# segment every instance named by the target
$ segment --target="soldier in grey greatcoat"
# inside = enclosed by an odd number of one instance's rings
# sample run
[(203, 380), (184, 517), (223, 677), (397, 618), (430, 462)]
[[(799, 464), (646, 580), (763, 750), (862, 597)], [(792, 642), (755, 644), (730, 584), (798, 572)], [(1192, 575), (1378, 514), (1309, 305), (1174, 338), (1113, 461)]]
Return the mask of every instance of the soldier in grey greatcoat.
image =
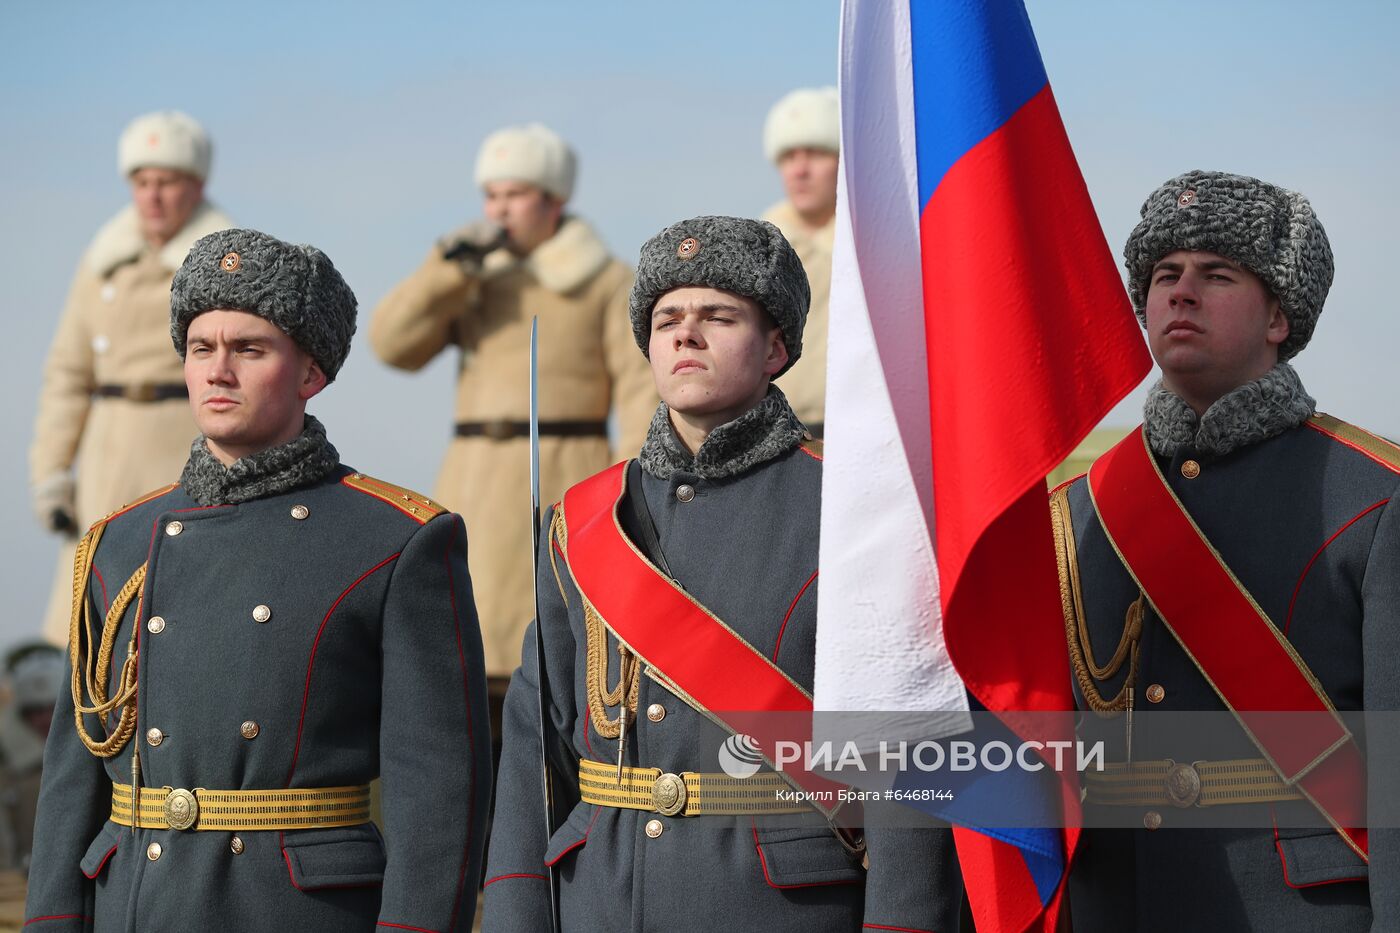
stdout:
[[(1321, 413), (1288, 360), (1307, 345), (1333, 279), (1333, 258), (1325, 232), (1304, 196), (1249, 177), (1196, 171), (1171, 179), (1149, 197), (1125, 249), (1130, 294), (1163, 378), (1148, 394), (1143, 427), (1051, 498), (1062, 564), (1068, 638), (1080, 708), (1100, 714), (1098, 729), (1120, 736), (1106, 775), (1086, 774), (1086, 820), (1112, 819), (1133, 829), (1090, 829), (1084, 833), (1070, 879), (1075, 931), (1180, 930), (1360, 931), (1400, 929), (1400, 851), (1395, 830), (1372, 826), (1368, 843), (1347, 821), (1332, 829), (1316, 806), (1359, 806), (1368, 793), (1365, 774), (1329, 802), (1316, 796), (1303, 772), (1279, 773), (1277, 747), (1257, 744), (1242, 730), (1208, 738), (1151, 725), (1157, 711), (1218, 711), (1229, 724), (1229, 710), (1303, 708), (1284, 698), (1295, 682), (1341, 712), (1400, 709), (1394, 662), (1400, 649), (1400, 450), (1375, 436)], [(1217, 558), (1234, 576), (1195, 620), (1175, 599), (1214, 577)], [(1120, 525), (1119, 501), (1146, 501), (1151, 493), (1165, 507), (1147, 513), (1138, 532)], [(1149, 559), (1153, 537), (1191, 526), (1199, 530), (1174, 553)], [(1111, 469), (1132, 452), (1146, 468), (1139, 482), (1113, 486)], [(1321, 750), (1318, 767), (1331, 767), (1356, 751), (1350, 741)], [(1259, 644), (1285, 646), (1291, 652), (1256, 653)], [(1259, 611), (1232, 615), (1235, 598)], [(1124, 730), (1136, 709), (1130, 749)], [(1153, 582), (1163, 573), (1175, 583), (1164, 589)], [(1138, 774), (1130, 789), (1112, 781)]]
[(544, 516), (538, 593), (549, 723), (565, 747), (550, 757), (564, 797), (577, 802), (548, 837), (541, 804), (540, 702), (534, 631), (530, 631), (506, 701), (503, 753), (485, 892), (486, 930), (538, 933), (550, 927), (549, 871), (559, 872), (561, 925), (566, 930), (856, 931), (861, 928), (954, 931), (961, 888), (948, 830), (871, 829), (863, 841), (838, 831), (809, 805), (783, 806), (782, 779), (767, 767), (747, 776), (717, 768), (735, 707), (711, 701), (719, 692), (753, 712), (769, 708), (758, 694), (771, 689), (810, 709), (815, 640), (821, 453), (773, 381), (800, 356), (809, 289), (799, 259), (777, 228), (763, 221), (701, 216), (664, 229), (643, 247), (630, 308), (636, 343), (648, 358), (661, 399), (639, 459), (604, 471), (570, 489)]
[[(482, 652), (460, 518), (421, 496), (346, 467), (306, 405), (340, 370), (355, 328), (355, 296), (323, 253), (249, 230), (227, 230), (198, 240), (173, 280), (170, 328), (200, 430), (179, 481), (96, 523), (79, 545), (69, 664), (81, 672), (60, 700), (46, 756), (27, 913), (38, 931), (239, 931), (466, 930), (471, 925), (491, 790)], [(369, 782), (382, 777), (383, 834), (370, 820)]]

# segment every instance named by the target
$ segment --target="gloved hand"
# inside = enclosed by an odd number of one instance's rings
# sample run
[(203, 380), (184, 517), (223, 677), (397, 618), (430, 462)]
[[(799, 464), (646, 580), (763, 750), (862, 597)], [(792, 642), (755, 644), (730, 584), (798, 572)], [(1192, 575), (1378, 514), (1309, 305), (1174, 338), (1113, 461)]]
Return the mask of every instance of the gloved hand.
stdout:
[(67, 471), (53, 474), (36, 485), (33, 490), (33, 508), (38, 521), (46, 530), (66, 535), (72, 535), (78, 532), (75, 503), (75, 483), (72, 474)]
[(482, 259), (489, 253), (506, 245), (507, 240), (505, 228), (489, 220), (479, 219), (440, 239), (437, 245), (444, 259), (457, 262), (470, 274), (479, 271)]

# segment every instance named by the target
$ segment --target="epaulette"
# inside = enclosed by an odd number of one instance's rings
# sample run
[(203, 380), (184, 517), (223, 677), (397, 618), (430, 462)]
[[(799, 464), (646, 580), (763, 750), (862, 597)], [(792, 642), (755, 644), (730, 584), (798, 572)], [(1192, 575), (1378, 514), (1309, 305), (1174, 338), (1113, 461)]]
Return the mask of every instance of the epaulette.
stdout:
[(799, 446), (807, 454), (815, 459), (820, 461), (824, 459), (824, 442), (805, 434)]
[(359, 473), (352, 473), (342, 479), (343, 485), (381, 500), (398, 509), (406, 515), (422, 524), (448, 511), (446, 508), (417, 492)]
[(105, 524), (125, 513), (153, 500), (165, 495), (178, 488), (178, 483), (162, 487), (145, 494), (113, 511), (102, 519), (100, 523)]
[(1400, 474), (1400, 448), (1393, 443), (1360, 428), (1323, 413), (1315, 412), (1307, 423), (1310, 427), (1356, 450), (1392, 472)]
[(1049, 491), (1052, 496), (1065, 490), (1079, 480), (1087, 476), (1087, 471), (1075, 475), (1053, 487)]

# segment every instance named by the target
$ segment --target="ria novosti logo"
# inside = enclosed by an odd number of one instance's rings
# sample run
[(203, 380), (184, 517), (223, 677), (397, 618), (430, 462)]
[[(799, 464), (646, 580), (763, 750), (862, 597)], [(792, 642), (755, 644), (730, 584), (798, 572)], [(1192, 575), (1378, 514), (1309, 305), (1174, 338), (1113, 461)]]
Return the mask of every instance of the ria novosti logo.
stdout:
[(718, 757), (721, 768), (729, 776), (736, 779), (749, 778), (759, 771), (763, 763), (763, 758), (757, 742), (749, 735), (741, 733), (729, 736), (719, 749)]

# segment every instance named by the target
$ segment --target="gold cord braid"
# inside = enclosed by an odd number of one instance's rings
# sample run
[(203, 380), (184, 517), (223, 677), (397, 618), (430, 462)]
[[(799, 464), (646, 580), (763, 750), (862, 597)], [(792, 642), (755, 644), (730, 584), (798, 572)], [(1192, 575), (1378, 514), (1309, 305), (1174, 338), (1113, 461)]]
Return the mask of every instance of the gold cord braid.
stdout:
[[(1051, 496), (1050, 505), (1066, 635), (1072, 667), (1081, 692), (1094, 712), (1103, 715), (1121, 712), (1129, 709), (1139, 667), (1140, 643), (1144, 621), (1145, 599), (1143, 593), (1127, 608), (1123, 631), (1113, 655), (1104, 666), (1096, 662), (1086, 625), (1077, 555), (1066, 487), (1058, 490)], [(1126, 660), (1130, 665), (1122, 687), (1112, 699), (1105, 699), (1095, 682), (1110, 679), (1122, 669)]]
[[(617, 739), (624, 727), (634, 719), (638, 703), (640, 682), (638, 658), (619, 642), (617, 646), (619, 657), (619, 682), (611, 689), (606, 688), (607, 676), (607, 629), (602, 619), (586, 598), (583, 602), (586, 639), (586, 687), (590, 717), (596, 732), (605, 739)], [(550, 527), (550, 537), (558, 542), (567, 554), (567, 529), (562, 508), (556, 507)], [(551, 564), (559, 589), (568, 605), (567, 593), (561, 578), (555, 551), (552, 545), (549, 549)], [(621, 705), (617, 719), (608, 719), (607, 708)]]
[(568, 595), (562, 580), (558, 566), (556, 550), (553, 546), (553, 541), (558, 541), (561, 549), (567, 549), (567, 528), (564, 521), (562, 506), (556, 506), (551, 522), (549, 532), (551, 544), (548, 549), (551, 566), (559, 592), (564, 601), (566, 609), (569, 605)]
[[(586, 684), (588, 703), (593, 726), (600, 736), (607, 739), (617, 738), (626, 724), (634, 718), (638, 703), (640, 679), (638, 658), (619, 642), (617, 646), (619, 657), (619, 678), (614, 688), (606, 690), (607, 670), (607, 632), (603, 620), (585, 599), (584, 606), (586, 641)], [(612, 706), (621, 706), (616, 721), (608, 718), (607, 709)]]
[[(116, 637), (126, 610), (141, 591), (146, 575), (146, 564), (142, 564), (118, 592), (103, 621), (101, 637), (94, 664), (90, 604), (86, 598), (96, 549), (105, 529), (105, 522), (98, 522), (82, 539), (76, 549), (69, 640), (72, 694), (76, 732), (84, 745), (95, 757), (112, 758), (126, 746), (135, 730), (137, 717), (136, 701), (138, 664), (134, 623), (115, 697), (106, 695)], [(103, 720), (113, 710), (120, 710), (116, 727), (100, 741), (92, 737), (84, 723), (84, 715), (94, 715)], [(84, 702), (84, 685), (92, 701), (90, 706)]]

